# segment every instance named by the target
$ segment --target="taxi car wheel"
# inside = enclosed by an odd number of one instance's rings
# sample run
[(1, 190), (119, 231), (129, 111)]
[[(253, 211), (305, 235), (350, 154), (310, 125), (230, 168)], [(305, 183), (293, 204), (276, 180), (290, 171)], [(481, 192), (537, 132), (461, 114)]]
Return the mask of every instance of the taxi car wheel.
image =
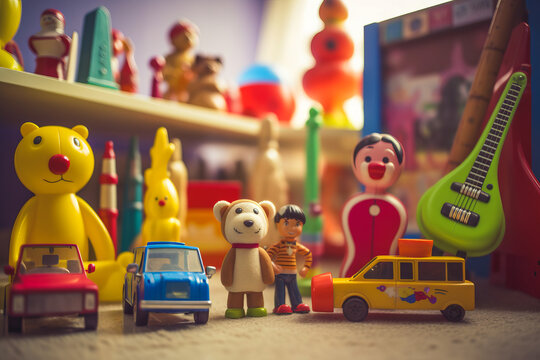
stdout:
[(141, 310), (138, 301), (136, 294), (133, 301), (133, 311), (135, 324), (138, 326), (144, 326), (148, 324), (149, 312)]
[(368, 306), (366, 302), (362, 299), (357, 297), (352, 297), (345, 301), (343, 308), (343, 313), (346, 319), (353, 322), (358, 322), (363, 321), (366, 317), (368, 313)]
[(200, 311), (198, 312), (194, 312), (194, 320), (196, 324), (204, 324), (208, 322), (209, 316), (209, 311)]
[(7, 315), (8, 331), (8, 332), (15, 333), (21, 333), (22, 331), (23, 318), (21, 317), (16, 317)]
[(133, 314), (133, 308), (127, 301), (125, 288), (125, 284), (123, 287), (122, 298), (122, 305), (123, 313), (126, 314)]
[(94, 314), (86, 314), (84, 315), (84, 319), (85, 329), (88, 330), (93, 330), (97, 329), (98, 321), (98, 314), (96, 313), (92, 313)]
[(460, 305), (454, 304), (453, 305), (449, 305), (446, 309), (441, 311), (445, 318), (450, 321), (455, 322), (461, 321), (464, 318), (465, 314), (465, 310)]

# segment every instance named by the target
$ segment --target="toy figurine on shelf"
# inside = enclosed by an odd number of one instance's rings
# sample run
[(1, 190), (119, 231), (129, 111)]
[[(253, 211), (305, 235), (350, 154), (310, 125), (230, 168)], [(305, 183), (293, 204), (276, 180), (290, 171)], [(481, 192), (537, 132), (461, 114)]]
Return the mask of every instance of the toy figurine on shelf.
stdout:
[(22, 54), (18, 45), (14, 40), (10, 40), (5, 44), (4, 49), (6, 51), (12, 55), (14, 59), (15, 59), (22, 69), (24, 69), (24, 60), (22, 56)]
[(243, 114), (251, 117), (263, 118), (269, 113), (275, 114), (280, 122), (286, 123), (290, 122), (295, 110), (295, 100), (292, 92), (290, 88), (280, 76), (276, 70), (269, 66), (260, 64), (254, 64), (246, 69), (241, 75), (238, 80), (239, 90)]
[(6, 49), (9, 43), (16, 33), (20, 23), (22, 8), (20, 0), (0, 0), (0, 67), (6, 68), (14, 70), (22, 71), (23, 67), (21, 61), (18, 62), (12, 55), (14, 53)]
[(15, 268), (21, 244), (73, 244), (78, 245), (83, 261), (89, 261), (89, 239), (95, 254), (96, 272), (90, 274), (90, 278), (99, 285), (100, 301), (117, 301), (121, 298), (118, 290), (121, 286), (126, 267), (130, 260), (129, 253), (122, 253), (115, 261), (115, 251), (109, 233), (95, 211), (81, 198), (75, 195), (89, 180), (94, 168), (94, 158), (92, 150), (87, 142), (88, 130), (85, 126), (77, 125), (71, 129), (58, 126), (39, 127), (31, 122), (27, 122), (22, 125), (20, 130), (23, 137), (16, 149), (14, 159), (16, 173), (23, 185), (35, 194), (21, 209), (13, 226), (10, 243), (9, 264)]
[(144, 178), (147, 188), (144, 197), (144, 206), (145, 218), (142, 227), (142, 245), (146, 245), (150, 241), (180, 241), (180, 223), (177, 217), (179, 204), (178, 194), (169, 176), (167, 166), (170, 158), (174, 151), (174, 144), (169, 143), (167, 130), (161, 126), (156, 133), (154, 143), (150, 151), (151, 161), (151, 167), (145, 171)]
[(354, 274), (374, 256), (386, 254), (396, 255), (399, 240), (405, 231), (407, 222), (407, 213), (402, 203), (394, 196), (385, 191), (396, 182), (400, 175), (404, 159), (404, 154), (401, 144), (391, 135), (374, 133), (363, 137), (354, 150), (352, 168), (355, 176), (359, 182), (365, 186), (364, 193), (356, 194), (345, 204), (342, 214), (342, 224), (345, 235), (346, 253), (340, 272), (342, 277), (348, 277)]
[(64, 80), (66, 76), (65, 58), (68, 54), (70, 49), (71, 38), (66, 35), (64, 31), (65, 25), (64, 15), (60, 11), (53, 9), (46, 9), (41, 15), (40, 21), (41, 31), (31, 36), (29, 40), (29, 48), (37, 55), (35, 73), (52, 77)]
[(112, 53), (112, 36), (110, 12), (103, 6), (98, 7), (84, 16), (80, 56), (80, 60), (77, 75), (77, 82), (85, 83), (112, 89), (118, 89), (119, 87), (115, 80), (111, 65)]
[[(281, 238), (279, 242), (268, 249), (267, 251), (271, 259), (275, 274), (275, 304), (273, 312), (279, 315), (285, 315), (294, 313), (307, 313), (311, 310), (307, 304), (302, 303), (302, 299), (297, 282), (297, 266), (296, 259), (297, 255), (303, 256), (304, 260), (304, 264), (302, 269), (298, 275), (305, 277), (312, 265), (312, 254), (310, 250), (304, 246), (298, 243), (298, 237), (301, 235), (303, 226), (306, 222), (306, 218), (301, 208), (295, 205), (284, 205), (275, 216), (274, 220)], [(292, 307), (285, 303), (285, 287), (287, 287)]]
[(163, 98), (185, 102), (187, 98), (186, 89), (189, 82), (189, 70), (194, 60), (193, 49), (198, 43), (198, 28), (193, 24), (185, 20), (177, 22), (170, 30), (169, 35), (170, 41), (174, 48), (173, 52), (169, 54), (165, 57), (165, 66), (163, 69), (163, 76), (168, 85), (168, 88)]
[(347, 9), (340, 0), (323, 0), (319, 10), (319, 16), (325, 25), (323, 30), (314, 36), (311, 43), (311, 51), (316, 62), (314, 66), (305, 73), (303, 79), (303, 88), (308, 96), (321, 104), (324, 110), (323, 117), (324, 124), (329, 126), (351, 128), (353, 127), (346, 115), (343, 107), (344, 101), (360, 93), (360, 74), (353, 70), (349, 61), (354, 52), (354, 44), (351, 38), (343, 28), (342, 24), (348, 17)]
[[(136, 93), (138, 89), (138, 71), (134, 57), (134, 47), (131, 40), (123, 35), (124, 34), (116, 29), (112, 29), (113, 56), (111, 60), (111, 65), (114, 77), (120, 88), (120, 90), (132, 93)], [(120, 69), (118, 57), (122, 54), (124, 54), (124, 63)]]
[(163, 82), (163, 69), (165, 65), (165, 59), (161, 56), (156, 56), (151, 58), (149, 65), (152, 68), (153, 72), (151, 87), (151, 96), (155, 98), (162, 98), (162, 93), (160, 87)]
[(229, 292), (225, 317), (234, 319), (243, 318), (246, 314), (244, 310), (244, 295), (247, 297), (247, 316), (252, 317), (268, 316), (264, 304), (263, 289), (274, 282), (274, 273), (271, 260), (266, 251), (259, 246), (261, 241), (267, 233), (269, 226), (269, 219), (272, 219), (275, 213), (275, 207), (270, 201), (263, 201), (259, 203), (252, 200), (240, 199), (231, 203), (222, 200), (215, 204), (213, 210), (215, 218), (221, 222), (221, 228), (224, 239), (233, 245), (223, 260), (221, 274), (221, 282)]
[(193, 76), (187, 87), (187, 95), (188, 93), (187, 103), (208, 108), (225, 111), (227, 110), (227, 103), (224, 96), (225, 90), (225, 86), (219, 78), (219, 73), (222, 67), (222, 61), (220, 57), (213, 57), (197, 55), (194, 62), (191, 67), (191, 71)]
[[(288, 184), (285, 175), (282, 162), (279, 151), (279, 126), (274, 114), (268, 114), (262, 121), (259, 136), (259, 145), (258, 154), (255, 160), (253, 168), (250, 174), (249, 185), (249, 193), (251, 198), (257, 201), (268, 200), (272, 202), (276, 207), (280, 207), (284, 205), (288, 202)], [(275, 227), (270, 227), (267, 235), (263, 240), (261, 244), (266, 248), (276, 243), (279, 239), (279, 235)]]
[(118, 177), (116, 173), (116, 158), (112, 141), (107, 141), (102, 159), (102, 172), (99, 179), (100, 185), (100, 204), (99, 215), (108, 231), (114, 246), (115, 252), (118, 250), (117, 237), (117, 220), (118, 216), (117, 201), (117, 191)]

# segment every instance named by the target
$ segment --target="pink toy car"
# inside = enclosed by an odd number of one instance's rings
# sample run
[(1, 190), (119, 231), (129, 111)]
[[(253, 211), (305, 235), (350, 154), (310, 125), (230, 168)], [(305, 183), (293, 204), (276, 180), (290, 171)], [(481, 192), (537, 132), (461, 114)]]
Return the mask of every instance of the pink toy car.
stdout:
[(22, 332), (23, 318), (77, 314), (84, 317), (85, 329), (96, 330), (98, 321), (98, 286), (87, 277), (86, 272), (91, 273), (96, 270), (94, 264), (90, 264), (85, 272), (77, 244), (40, 244), (38, 245), (25, 245), (21, 246), (18, 263), (16, 269), (11, 266), (5, 266), (5, 273), (11, 276), (11, 282), (5, 289), (4, 313), (7, 318), (9, 332)]

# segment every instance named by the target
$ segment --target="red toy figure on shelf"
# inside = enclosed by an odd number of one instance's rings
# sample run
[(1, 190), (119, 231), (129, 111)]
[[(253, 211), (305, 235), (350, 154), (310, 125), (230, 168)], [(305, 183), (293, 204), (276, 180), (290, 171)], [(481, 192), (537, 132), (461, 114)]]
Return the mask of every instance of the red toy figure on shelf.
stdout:
[[(121, 90), (132, 93), (136, 93), (138, 89), (138, 70), (134, 58), (133, 44), (129, 38), (125, 37), (123, 33), (115, 29), (112, 29), (113, 55), (111, 61), (111, 65), (115, 80), (118, 83)], [(122, 54), (124, 54), (124, 62), (120, 70), (118, 57)]]
[(352, 169), (357, 180), (365, 186), (365, 192), (355, 195), (345, 204), (342, 214), (342, 224), (346, 241), (346, 255), (340, 271), (341, 277), (350, 277), (372, 258), (377, 255), (389, 254), (393, 255), (397, 253), (398, 240), (403, 234), (406, 228), (407, 216), (404, 206), (396, 197), (385, 191), (399, 179), (404, 157), (402, 146), (392, 135), (373, 133), (363, 138), (357, 145), (354, 151)]
[(14, 40), (9, 40), (4, 47), (5, 50), (10, 53), (13, 57), (24, 70), (24, 61), (18, 45)]
[(161, 56), (156, 56), (150, 59), (149, 66), (153, 69), (153, 74), (151, 88), (151, 96), (155, 98), (162, 98), (162, 94), (160, 88), (160, 86), (163, 81), (163, 73), (162, 71), (165, 65), (165, 59)]
[(65, 58), (69, 52), (71, 42), (71, 38), (64, 33), (65, 21), (63, 14), (59, 11), (54, 9), (47, 9), (41, 15), (40, 23), (41, 27), (41, 31), (30, 37), (29, 42), (30, 49), (37, 55), (35, 73), (52, 77), (64, 80), (66, 76), (65, 62)]
[(311, 51), (316, 62), (314, 66), (305, 73), (303, 79), (303, 87), (307, 95), (321, 104), (324, 110), (323, 121), (325, 125), (340, 127), (352, 127), (343, 109), (344, 102), (355, 95), (360, 93), (360, 75), (351, 68), (349, 61), (354, 52), (354, 44), (350, 36), (343, 29), (342, 24), (348, 16), (347, 10), (340, 0), (324, 0), (319, 10), (319, 16), (325, 25), (324, 29), (314, 36), (311, 43)]
[(118, 248), (117, 243), (117, 220), (118, 216), (117, 201), (117, 191), (118, 177), (116, 171), (116, 163), (115, 154), (112, 141), (107, 141), (102, 160), (102, 172), (100, 178), (100, 206), (99, 215), (108, 230), (116, 252)]
[(190, 68), (194, 61), (193, 48), (198, 44), (198, 28), (192, 23), (185, 21), (179, 21), (170, 29), (169, 36), (170, 41), (174, 48), (172, 52), (165, 57), (166, 64), (163, 70), (164, 80), (168, 83), (168, 88), (164, 95), (164, 98), (185, 102), (187, 98), (186, 88), (189, 82), (189, 78)]
[[(304, 257), (304, 266), (298, 274), (304, 278), (311, 267), (312, 261), (312, 254), (310, 250), (297, 242), (297, 238), (301, 235), (303, 226), (306, 221), (305, 215), (301, 208), (295, 205), (284, 205), (278, 212), (274, 218), (281, 240), (267, 250), (269, 255), (272, 260), (275, 276), (275, 306), (273, 312), (279, 315), (285, 315), (294, 313), (309, 313), (310, 307), (306, 304), (302, 303), (302, 299), (297, 282), (297, 267), (296, 258), (298, 254)], [(287, 287), (292, 307), (285, 303), (285, 287)]]

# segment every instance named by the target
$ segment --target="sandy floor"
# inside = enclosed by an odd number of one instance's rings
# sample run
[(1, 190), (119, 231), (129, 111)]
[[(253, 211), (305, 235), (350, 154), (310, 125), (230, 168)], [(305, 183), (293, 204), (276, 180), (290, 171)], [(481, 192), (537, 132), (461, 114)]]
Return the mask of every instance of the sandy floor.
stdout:
[[(159, 314), (151, 314), (149, 326), (140, 328), (134, 326), (132, 317), (123, 315), (120, 304), (105, 304), (100, 307), (98, 331), (83, 331), (83, 318), (71, 317), (25, 320), (23, 335), (7, 335), (5, 328), (0, 335), (0, 359), (11, 359), (176, 359), (325, 359), (373, 358), (378, 359), (540, 359), (540, 301), (524, 294), (490, 286), (485, 282), (477, 282), (477, 310), (468, 313), (462, 323), (449, 323), (437, 312), (398, 313), (394, 312), (371, 312), (364, 323), (350, 323), (340, 314), (311, 313), (306, 315), (277, 316), (273, 314), (265, 318), (224, 319), (226, 293), (216, 276), (211, 281), (211, 296), (213, 303), (209, 322), (205, 325), (194, 325), (192, 316)], [(271, 309), (273, 302), (273, 288), (265, 290), (266, 308)]]

